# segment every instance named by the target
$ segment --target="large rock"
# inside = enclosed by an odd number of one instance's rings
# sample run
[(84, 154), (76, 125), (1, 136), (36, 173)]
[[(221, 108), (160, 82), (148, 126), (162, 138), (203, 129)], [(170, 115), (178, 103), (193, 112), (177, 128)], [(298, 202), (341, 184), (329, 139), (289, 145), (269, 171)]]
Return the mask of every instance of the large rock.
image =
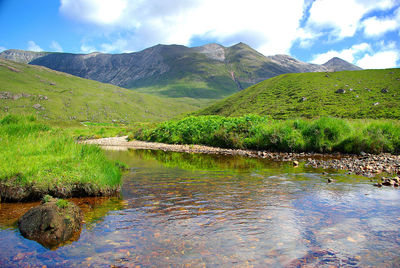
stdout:
[(46, 196), (40, 205), (31, 209), (19, 219), (18, 226), (22, 235), (29, 239), (34, 240), (47, 247), (52, 248), (68, 240), (76, 233), (80, 230), (83, 217), (81, 210), (74, 204), (65, 200), (53, 198), (49, 196)]

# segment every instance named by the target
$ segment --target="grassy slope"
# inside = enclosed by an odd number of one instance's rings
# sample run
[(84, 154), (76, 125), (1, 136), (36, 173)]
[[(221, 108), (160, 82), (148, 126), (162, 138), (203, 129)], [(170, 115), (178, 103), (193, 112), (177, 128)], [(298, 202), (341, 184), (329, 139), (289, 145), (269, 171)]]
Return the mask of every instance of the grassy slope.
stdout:
[[(113, 120), (130, 122), (135, 121), (159, 121), (168, 119), (180, 114), (198, 109), (204, 102), (187, 98), (173, 99), (162, 98), (139, 93), (115, 86), (73, 76), (38, 66), (28, 65), (0, 59), (0, 92), (10, 92), (14, 94), (23, 93), (33, 95), (29, 97), (22, 97), (16, 100), (0, 99), (0, 116), (7, 114), (29, 114), (36, 113), (41, 117), (60, 121), (71, 120), (86, 121), (109, 122)], [(37, 110), (31, 107), (35, 104), (40, 104), (44, 109)], [(39, 95), (47, 96), (48, 100), (39, 100)]]
[[(347, 71), (328, 73), (315, 73), (287, 74), (272, 78), (255, 85), (196, 113), (200, 115), (209, 115), (214, 114), (228, 116), (237, 116), (252, 113), (269, 116), (279, 119), (301, 117), (314, 117), (326, 115), (353, 118), (391, 118), (400, 119), (400, 69)], [(345, 89), (346, 94), (334, 93), (339, 89)], [(387, 89), (388, 93), (382, 93), (383, 89)], [(307, 99), (302, 101), (303, 97)]]

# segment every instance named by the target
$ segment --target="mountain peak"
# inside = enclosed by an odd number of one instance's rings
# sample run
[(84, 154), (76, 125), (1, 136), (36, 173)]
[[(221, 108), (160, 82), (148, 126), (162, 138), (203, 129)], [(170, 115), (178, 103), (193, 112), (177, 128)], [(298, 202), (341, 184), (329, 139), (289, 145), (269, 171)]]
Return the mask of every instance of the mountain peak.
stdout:
[(28, 51), (16, 49), (9, 49), (0, 53), (2, 59), (10, 60), (23, 63), (28, 63), (37, 58), (38, 58), (42, 57), (51, 53), (52, 52), (38, 52)]
[(244, 48), (248, 49), (249, 48), (253, 50), (253, 48), (252, 48), (248, 45), (246, 43), (240, 42), (236, 44), (231, 46), (230, 48)]
[(331, 71), (335, 71), (354, 70), (361, 70), (363, 69), (342, 59), (338, 57), (334, 57), (328, 61), (321, 65), (327, 68)]
[(206, 55), (209, 58), (214, 60), (223, 61), (225, 60), (225, 47), (216, 43), (210, 43), (199, 47), (193, 48), (196, 50), (201, 53)]

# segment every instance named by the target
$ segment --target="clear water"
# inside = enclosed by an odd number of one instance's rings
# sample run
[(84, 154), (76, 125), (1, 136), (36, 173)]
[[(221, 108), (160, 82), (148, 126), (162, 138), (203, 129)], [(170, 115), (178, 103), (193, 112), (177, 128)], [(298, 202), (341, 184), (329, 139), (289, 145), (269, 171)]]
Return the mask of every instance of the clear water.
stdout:
[[(132, 169), (125, 177), (121, 197), (73, 199), (85, 212), (85, 223), (78, 239), (54, 250), (46, 249), (39, 244), (21, 237), (15, 225), (17, 218), (35, 204), (0, 204), (0, 267), (48, 266), (75, 267), (197, 267), (292, 267), (337, 266), (354, 267), (367, 266), (400, 267), (400, 190), (392, 188), (374, 188), (368, 179), (346, 175), (332, 170), (328, 172), (301, 166), (296, 168), (287, 163), (240, 157), (176, 153), (157, 151), (134, 150), (130, 151), (107, 151), (108, 157), (126, 162)], [(335, 183), (327, 183), (328, 178), (334, 179)]]

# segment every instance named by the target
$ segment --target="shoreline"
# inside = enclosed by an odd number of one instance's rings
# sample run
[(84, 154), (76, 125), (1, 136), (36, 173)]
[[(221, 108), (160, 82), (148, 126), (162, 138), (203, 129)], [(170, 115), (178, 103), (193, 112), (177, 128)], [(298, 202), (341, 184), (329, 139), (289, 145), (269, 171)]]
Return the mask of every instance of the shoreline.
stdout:
[(139, 141), (137, 140), (127, 141), (127, 135), (120, 137), (116, 137), (96, 139), (91, 139), (80, 142), (84, 144), (93, 144), (98, 145), (105, 149), (119, 150), (136, 149), (144, 149), (170, 151), (174, 152), (195, 153), (234, 155), (259, 158), (264, 158), (279, 161), (291, 161), (296, 166), (298, 161), (305, 162), (305, 166), (310, 166), (316, 168), (344, 170), (349, 173), (372, 178), (382, 175), (395, 177), (394, 176), (400, 175), (400, 155), (383, 154), (375, 155), (371, 154), (353, 155), (337, 153), (332, 154), (310, 153), (292, 153), (274, 152), (239, 149), (229, 149), (199, 145), (188, 145), (170, 144), (151, 142)]

